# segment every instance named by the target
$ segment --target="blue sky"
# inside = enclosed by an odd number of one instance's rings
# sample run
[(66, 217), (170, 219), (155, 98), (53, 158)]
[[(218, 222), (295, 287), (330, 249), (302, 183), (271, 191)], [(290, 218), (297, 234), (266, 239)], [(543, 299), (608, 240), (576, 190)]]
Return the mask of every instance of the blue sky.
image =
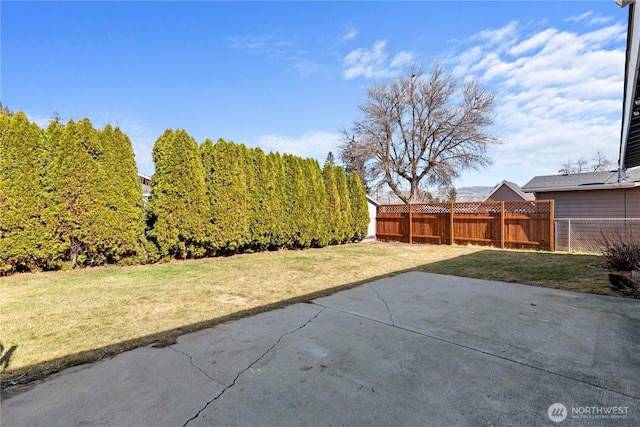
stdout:
[(199, 141), (222, 138), (251, 146), (317, 158), (322, 164), (330, 150), (336, 153), (340, 129), (351, 125), (365, 99), (367, 86), (394, 78), (414, 61), (429, 67), (435, 59), (456, 77), (478, 77), (498, 96), (494, 129), (504, 143), (489, 150), (494, 164), (485, 170), (465, 172), (455, 186), (494, 185), (505, 179), (523, 185), (535, 175), (555, 174), (568, 159), (592, 159), (599, 150), (615, 162), (618, 158), (628, 9), (619, 9), (614, 1), (364, 2), (22, 2), (0, 1), (1, 23), (0, 101), (11, 109), (24, 111), (30, 118), (45, 127), (55, 111), (66, 120), (88, 117), (96, 126), (117, 125), (131, 138), (140, 172), (152, 175), (151, 148), (166, 128), (184, 128)]

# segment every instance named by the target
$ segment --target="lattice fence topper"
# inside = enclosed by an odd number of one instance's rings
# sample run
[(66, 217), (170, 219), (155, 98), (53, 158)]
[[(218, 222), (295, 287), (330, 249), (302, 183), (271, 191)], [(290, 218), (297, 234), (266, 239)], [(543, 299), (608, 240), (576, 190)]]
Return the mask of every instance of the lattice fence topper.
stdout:
[[(451, 213), (452, 203), (432, 203), (428, 204), (412, 204), (378, 205), (377, 212), (381, 214), (408, 214), (410, 210), (411, 213), (426, 214), (447, 214)], [(508, 201), (504, 203), (505, 213), (530, 214), (539, 214), (552, 212), (551, 202), (541, 201)], [(457, 202), (453, 204), (454, 214), (482, 214), (499, 215), (501, 212), (501, 202)]]
[(501, 211), (501, 203), (479, 202), (462, 202), (454, 204), (454, 213), (459, 214), (499, 214)]
[(379, 205), (377, 208), (377, 212), (383, 214), (404, 214), (409, 212), (409, 205), (404, 204), (402, 205)]
[(449, 214), (451, 210), (451, 205), (448, 203), (441, 203), (439, 204), (422, 204), (412, 205), (412, 210), (411, 208), (412, 213), (429, 214)]
[(424, 214), (449, 214), (451, 211), (451, 203), (439, 203), (437, 204), (415, 204), (407, 205), (409, 204), (395, 205), (379, 205), (377, 208), (377, 212), (381, 214), (408, 214), (410, 210), (411, 213)]
[(547, 213), (551, 212), (551, 202), (540, 201), (536, 202), (526, 201), (506, 201), (505, 204), (505, 212), (513, 213), (526, 214), (536, 214)]

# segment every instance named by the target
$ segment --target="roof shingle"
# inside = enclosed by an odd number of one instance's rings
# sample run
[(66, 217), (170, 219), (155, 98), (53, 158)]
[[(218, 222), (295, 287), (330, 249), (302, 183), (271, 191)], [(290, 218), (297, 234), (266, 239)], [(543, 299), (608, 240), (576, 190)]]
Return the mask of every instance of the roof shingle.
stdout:
[[(522, 190), (527, 192), (544, 190), (551, 191), (555, 188), (561, 188), (574, 187), (578, 189), (594, 185), (599, 185), (616, 184), (618, 181), (618, 171), (605, 171), (603, 172), (591, 172), (570, 174), (539, 176), (535, 177), (522, 187)], [(626, 183), (640, 182), (640, 168), (635, 168), (626, 171), (627, 177)]]

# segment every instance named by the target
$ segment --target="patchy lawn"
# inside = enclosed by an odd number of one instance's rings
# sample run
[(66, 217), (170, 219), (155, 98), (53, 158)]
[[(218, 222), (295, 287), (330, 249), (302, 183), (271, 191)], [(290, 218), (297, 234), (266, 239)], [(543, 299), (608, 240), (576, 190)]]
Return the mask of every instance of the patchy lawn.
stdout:
[(53, 273), (22, 274), (0, 279), (0, 322), (2, 326), (0, 341), (6, 350), (16, 345), (8, 367), (2, 371), (2, 380), (22, 383), (75, 364), (96, 360), (133, 348), (150, 344), (167, 345), (183, 333), (212, 326), (217, 323), (298, 302), (305, 301), (381, 277), (411, 270), (520, 283), (584, 292), (611, 294), (606, 272), (590, 267), (602, 261), (601, 256), (500, 250), (469, 246), (442, 246), (375, 243), (362, 243), (301, 251), (280, 251), (134, 267), (105, 267)]

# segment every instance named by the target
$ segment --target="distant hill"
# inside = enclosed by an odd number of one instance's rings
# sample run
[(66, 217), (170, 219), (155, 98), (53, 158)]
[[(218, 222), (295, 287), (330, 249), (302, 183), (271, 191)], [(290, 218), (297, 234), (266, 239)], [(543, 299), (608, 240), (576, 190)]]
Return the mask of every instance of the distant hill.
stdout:
[(457, 201), (483, 201), (489, 194), (494, 188), (489, 186), (475, 186), (471, 187), (462, 187), (457, 189), (458, 194)]
[[(457, 188), (457, 197), (456, 201), (461, 202), (483, 201), (486, 197), (493, 189), (495, 187), (483, 186), (474, 186), (472, 187), (463, 187)], [(396, 196), (391, 190), (387, 191), (383, 191), (373, 192), (370, 197), (382, 204), (403, 204), (402, 200)], [(435, 198), (442, 200), (446, 200), (446, 194), (447, 190), (433, 190), (429, 193)]]

